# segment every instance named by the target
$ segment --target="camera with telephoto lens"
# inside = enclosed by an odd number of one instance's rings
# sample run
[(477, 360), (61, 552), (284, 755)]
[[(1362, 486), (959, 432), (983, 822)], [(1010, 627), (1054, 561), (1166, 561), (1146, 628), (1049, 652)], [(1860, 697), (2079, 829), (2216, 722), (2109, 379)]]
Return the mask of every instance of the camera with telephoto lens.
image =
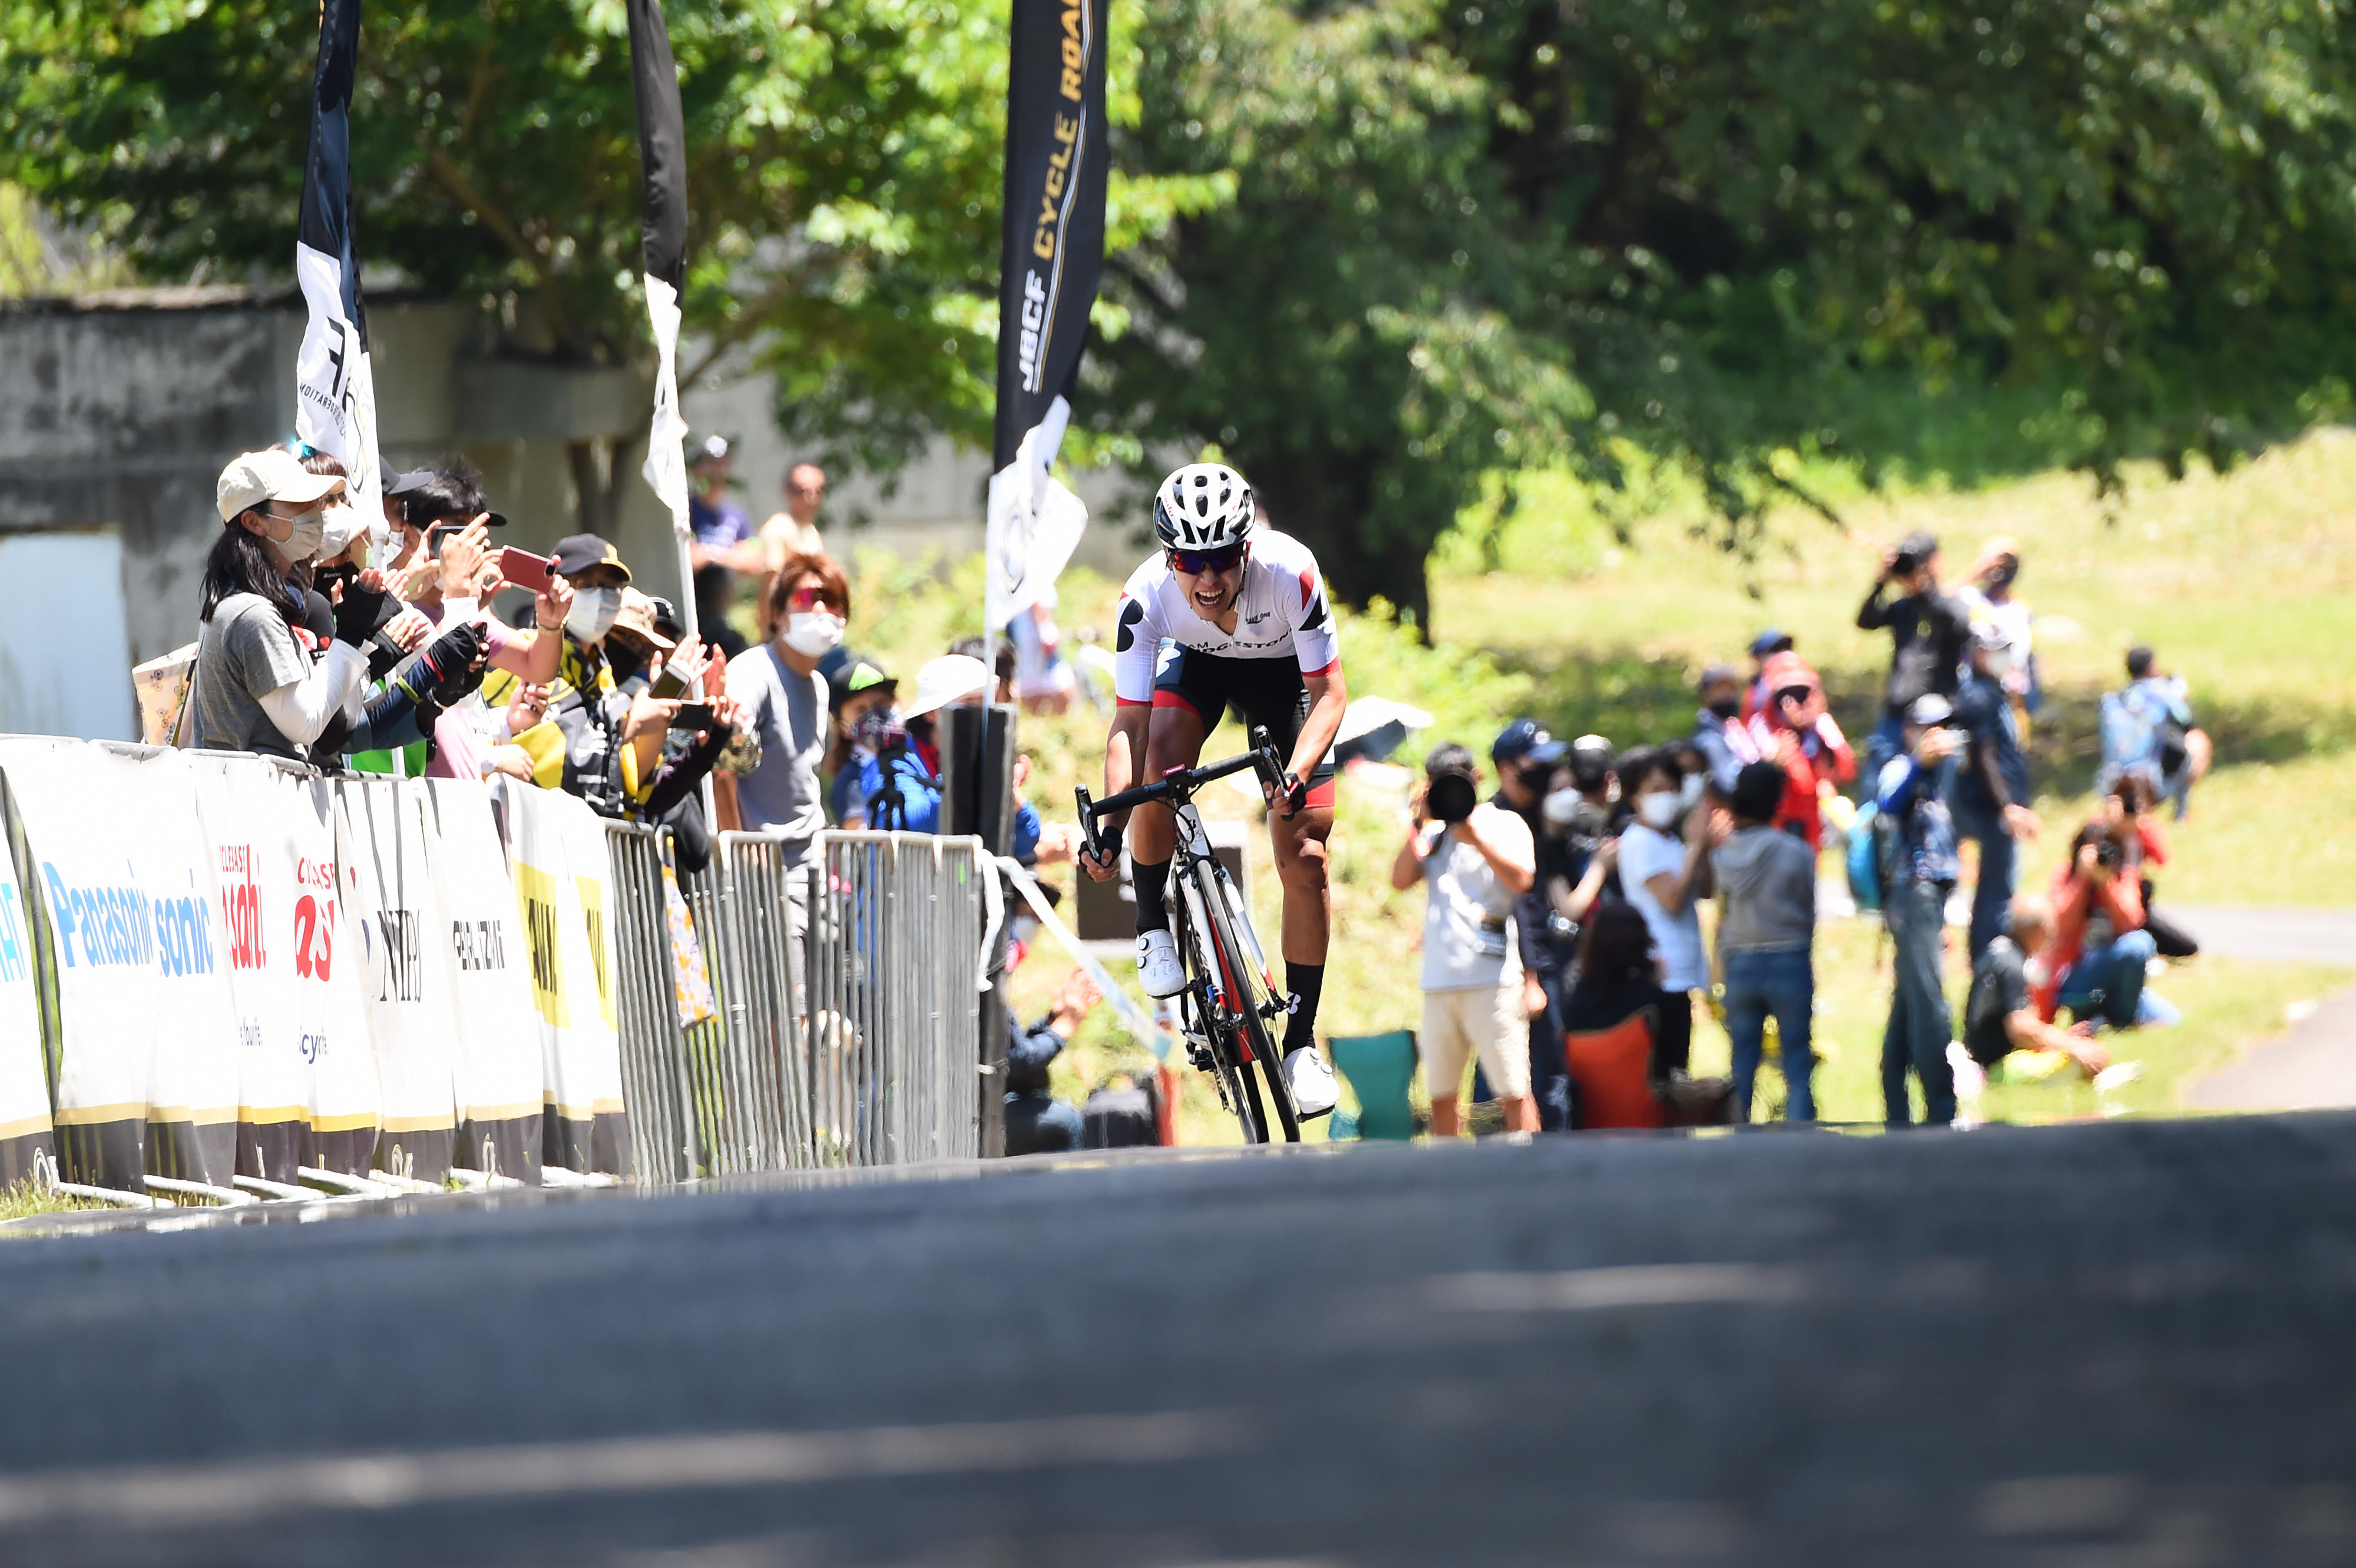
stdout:
[(2124, 853), (2122, 845), (2115, 839), (2105, 837), (2097, 842), (2095, 848), (2095, 857), (2098, 865), (2106, 870), (2115, 871), (2120, 868), (2124, 862)]
[(1464, 821), (1471, 815), (1478, 801), (1478, 786), (1474, 770), (1469, 767), (1444, 765), (1430, 773), (1426, 797), (1427, 811), (1433, 819), (1451, 824)]

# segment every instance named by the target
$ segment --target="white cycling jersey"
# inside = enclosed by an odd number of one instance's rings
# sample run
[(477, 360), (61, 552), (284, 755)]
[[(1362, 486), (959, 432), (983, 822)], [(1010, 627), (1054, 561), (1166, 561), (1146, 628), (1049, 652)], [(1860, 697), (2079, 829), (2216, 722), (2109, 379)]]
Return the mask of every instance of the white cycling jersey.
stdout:
[(1161, 552), (1141, 564), (1125, 584), (1119, 607), (1115, 655), (1115, 695), (1122, 703), (1141, 704), (1152, 702), (1159, 646), (1164, 638), (1191, 651), (1239, 660), (1296, 659), (1303, 675), (1321, 675), (1338, 663), (1338, 635), (1315, 558), (1308, 547), (1282, 532), (1262, 530), (1254, 532), (1237, 599), (1236, 630), (1230, 634), (1195, 613)]

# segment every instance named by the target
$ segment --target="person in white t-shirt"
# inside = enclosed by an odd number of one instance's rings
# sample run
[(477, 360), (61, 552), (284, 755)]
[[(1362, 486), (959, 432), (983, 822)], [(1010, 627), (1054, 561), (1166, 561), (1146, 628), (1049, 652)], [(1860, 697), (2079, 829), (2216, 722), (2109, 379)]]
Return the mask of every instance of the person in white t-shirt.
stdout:
[(1479, 798), (1480, 772), (1472, 751), (1460, 744), (1436, 746), (1427, 760), (1427, 779), (1411, 802), (1413, 821), (1392, 868), (1392, 886), (1402, 891), (1420, 880), (1429, 886), (1421, 958), (1422, 1021), (1419, 1042), (1435, 1138), (1459, 1133), (1458, 1101), (1466, 1061), (1476, 1054), (1499, 1101), (1508, 1133), (1531, 1133), (1538, 1130), (1528, 1043), (1528, 1013), (1522, 1001), (1523, 972), (1513, 928), (1515, 900), (1536, 882), (1536, 847), (1531, 830), (1519, 814)]
[(1631, 754), (1618, 764), (1636, 816), (1618, 840), (1618, 872), (1626, 900), (1644, 916), (1659, 958), (1663, 991), (1687, 998), (1681, 1015), (1664, 1019), (1661, 1060), (1665, 1067), (1686, 1069), (1689, 1060), (1693, 999), (1710, 985), (1708, 963), (1700, 931), (1697, 906), (1715, 891), (1709, 860), (1711, 808), (1705, 796), (1705, 775), (1683, 771), (1676, 749), (1666, 747)]
[[(1332, 1069), (1316, 1051), (1312, 1034), (1330, 937), (1325, 844), (1333, 821), (1333, 744), (1347, 703), (1335, 627), (1317, 562), (1306, 545), (1261, 524), (1256, 497), (1240, 474), (1222, 464), (1202, 463), (1178, 468), (1158, 487), (1151, 515), (1162, 550), (1130, 575), (1119, 603), (1115, 652), (1116, 710), (1108, 741), (1104, 788), (1108, 795), (1197, 763), (1206, 736), (1233, 707), (1249, 725), (1264, 727), (1289, 761), (1284, 788), (1269, 800), (1270, 843), (1284, 893), (1280, 946), (1286, 968), (1289, 1016), (1282, 1048), (1293, 1099), (1303, 1118), (1325, 1114), (1336, 1101)], [(1137, 910), (1140, 983), (1152, 996), (1173, 996), (1185, 984), (1164, 898), (1174, 841), (1174, 816), (1165, 805), (1148, 804), (1126, 815)], [(1116, 856), (1079, 858), (1083, 870), (1100, 882), (1119, 875)], [(1103, 820), (1117, 833), (1123, 824), (1115, 812)]]

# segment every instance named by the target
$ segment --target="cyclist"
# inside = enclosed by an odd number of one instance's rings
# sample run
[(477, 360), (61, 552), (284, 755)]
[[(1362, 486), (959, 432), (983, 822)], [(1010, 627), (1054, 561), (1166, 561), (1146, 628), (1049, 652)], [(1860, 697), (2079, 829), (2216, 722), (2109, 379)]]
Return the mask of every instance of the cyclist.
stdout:
[[(1151, 516), (1162, 551), (1131, 574), (1119, 602), (1115, 653), (1116, 709), (1108, 743), (1104, 788), (1109, 795), (1197, 763), (1206, 736), (1232, 705), (1269, 734), (1290, 760), (1282, 792), (1269, 791), (1271, 843), (1283, 890), (1281, 941), (1289, 1015), (1282, 1047), (1288, 1082), (1301, 1117), (1324, 1115), (1336, 1102), (1333, 1072), (1314, 1048), (1313, 1029), (1328, 948), (1329, 906), (1325, 844), (1333, 822), (1333, 767), (1329, 754), (1347, 702), (1335, 628), (1316, 560), (1306, 546), (1279, 532), (1257, 527), (1257, 500), (1241, 475), (1221, 463), (1197, 463), (1176, 469), (1158, 487)], [(1138, 806), (1128, 822), (1137, 910), (1139, 972), (1143, 988), (1157, 998), (1176, 994), (1187, 983), (1169, 922), (1164, 893), (1175, 843), (1173, 814), (1165, 804)], [(1118, 875), (1110, 854), (1101, 862), (1082, 856), (1083, 869), (1101, 882)], [(1123, 823), (1109, 816), (1105, 824), (1117, 834)]]

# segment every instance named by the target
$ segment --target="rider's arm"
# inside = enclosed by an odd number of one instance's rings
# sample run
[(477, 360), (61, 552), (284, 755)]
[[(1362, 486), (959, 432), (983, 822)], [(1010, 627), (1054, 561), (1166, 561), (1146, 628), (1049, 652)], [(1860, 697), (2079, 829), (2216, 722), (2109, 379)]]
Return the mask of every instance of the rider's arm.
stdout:
[[(1138, 781), (1144, 757), (1151, 711), (1150, 703), (1122, 700), (1118, 703), (1108, 735), (1104, 783), (1107, 797), (1127, 790)], [(1105, 813), (1102, 824), (1108, 832), (1116, 832), (1126, 823), (1128, 812)]]
[(1303, 681), (1312, 700), (1312, 707), (1302, 724), (1288, 768), (1303, 781), (1309, 779), (1333, 745), (1348, 703), (1347, 686), (1338, 659), (1323, 671), (1303, 673)]

